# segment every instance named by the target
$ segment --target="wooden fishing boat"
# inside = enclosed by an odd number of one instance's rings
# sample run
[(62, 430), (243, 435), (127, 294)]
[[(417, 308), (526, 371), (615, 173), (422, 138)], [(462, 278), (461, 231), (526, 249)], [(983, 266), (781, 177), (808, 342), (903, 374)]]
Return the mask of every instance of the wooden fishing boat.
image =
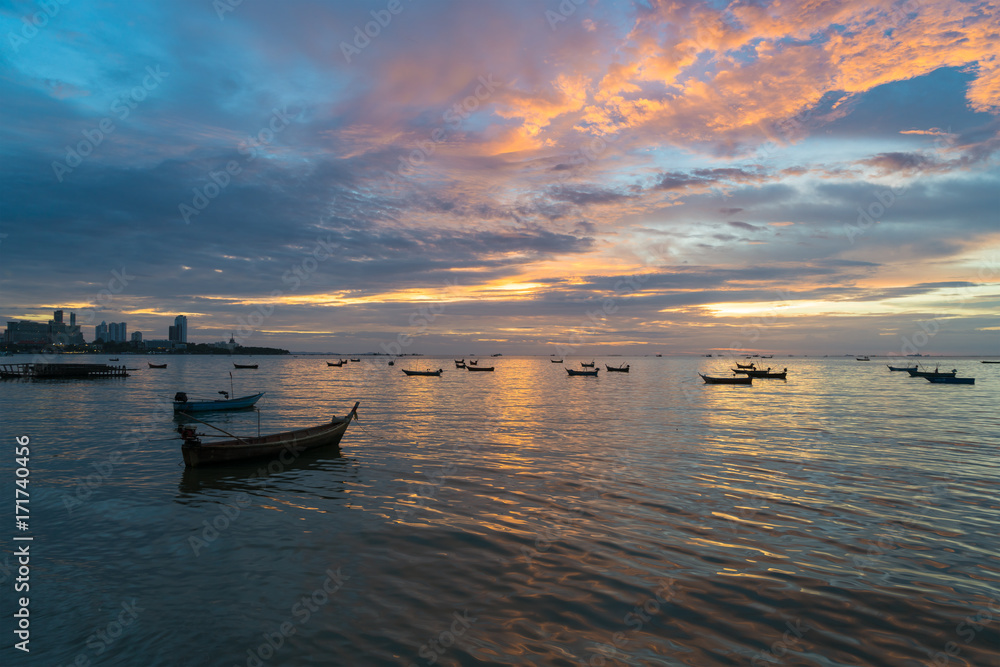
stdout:
[(595, 362), (593, 361), (589, 363), (581, 362), (581, 366), (585, 368), (594, 368), (595, 366)]
[(439, 376), (443, 373), (443, 369), (439, 369), (435, 371), (430, 370), (422, 371), (418, 371), (412, 370), (402, 369), (403, 373), (409, 376)]
[(394, 360), (390, 360), (387, 365), (390, 366), (394, 366)]
[(609, 365), (605, 364), (606, 368), (608, 372), (619, 372), (628, 373), (630, 368), (630, 364), (623, 364), (618, 367), (613, 367)]
[(465, 360), (461, 360), (455, 360), (455, 367), (458, 368), (466, 368)]
[(470, 360), (465, 363), (468, 365), (476, 365), (478, 364), (478, 360)]
[(357, 359), (352, 358), (348, 360), (351, 362), (360, 362), (360, 360), (359, 358)]
[(706, 384), (721, 384), (744, 385), (752, 385), (752, 378), (748, 376), (744, 377), (712, 377), (699, 373), (699, 374), (703, 379)]
[(856, 357), (857, 362), (858, 361), (870, 361), (870, 360), (869, 356), (865, 355), (866, 356)]
[(907, 371), (913, 369), (917, 368), (915, 367), (908, 366), (904, 367), (894, 367), (888, 364), (886, 364), (888, 369), (891, 371)]
[(195, 428), (188, 424), (179, 426), (178, 430), (183, 440), (182, 453), (186, 467), (192, 467), (214, 464), (221, 464), (249, 459), (280, 456), (284, 462), (285, 451), (291, 454), (291, 461), (303, 451), (323, 446), (338, 446), (352, 419), (356, 419), (358, 402), (354, 406), (346, 417), (335, 417), (328, 423), (301, 429), (263, 436), (241, 438), (228, 433), (233, 439), (209, 443), (203, 443)]
[(234, 362), (234, 367), (238, 369), (256, 369), (258, 368), (258, 364), (238, 364)]
[(1000, 364), (1000, 361), (994, 360), (982, 360), (981, 363), (984, 364)]
[(597, 377), (599, 369), (595, 368), (594, 370), (577, 370), (566, 368), (566, 370), (569, 376), (590, 376)]
[(949, 372), (939, 372), (936, 366), (934, 371), (920, 371), (918, 367), (910, 369), (906, 369), (911, 377), (955, 377), (957, 373), (956, 368)]
[(494, 371), (494, 367), (487, 367), (469, 366), (465, 366), (468, 371), (486, 372), (490, 372)]
[(551, 364), (552, 363), (559, 364), (563, 363), (563, 359), (556, 360), (552, 359), (550, 359)]
[(753, 370), (756, 368), (754, 363), (752, 363), (748, 365), (744, 365), (740, 364), (737, 361), (736, 365), (738, 369), (742, 369)]
[(176, 392), (173, 402), (173, 408), (175, 412), (195, 412), (242, 409), (252, 407), (266, 392), (262, 392), (252, 395), (230, 399), (228, 392), (219, 391), (226, 398), (215, 400), (193, 401), (189, 400), (185, 392)]
[(343, 361), (333, 362), (331, 362), (327, 361), (326, 364), (327, 362), (328, 367), (339, 367), (343, 366)]
[(975, 378), (970, 378), (949, 376), (945, 375), (946, 376), (925, 376), (925, 379), (932, 383), (941, 384), (975, 384)]
[(167, 364), (154, 364), (150, 362), (147, 362), (149, 367), (149, 368), (154, 369), (152, 368), (160, 369), (167, 368)]
[(751, 378), (786, 379), (787, 369), (786, 367), (782, 372), (773, 371), (770, 368), (766, 369), (762, 369), (747, 371), (739, 371)]

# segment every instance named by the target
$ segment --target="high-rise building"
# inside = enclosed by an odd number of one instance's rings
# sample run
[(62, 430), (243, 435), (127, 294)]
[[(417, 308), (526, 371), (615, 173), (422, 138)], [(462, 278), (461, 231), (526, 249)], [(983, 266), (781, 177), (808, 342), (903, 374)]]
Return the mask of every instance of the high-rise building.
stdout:
[(59, 346), (84, 344), (84, 339), (79, 327), (75, 323), (75, 314), (71, 314), (70, 324), (66, 325), (63, 319), (64, 310), (55, 310), (53, 319), (45, 323), (26, 321), (12, 321), (7, 323), (7, 329), (4, 333), (3, 342), (9, 343), (41, 346), (51, 344)]
[(127, 323), (122, 322), (120, 323), (112, 323), (108, 324), (108, 337), (104, 340), (111, 342), (126, 342), (127, 336)]
[(187, 328), (188, 330), (187, 317), (184, 315), (179, 315), (175, 317), (174, 324), (176, 331), (176, 342), (187, 343)]
[(173, 342), (178, 342), (178, 338), (177, 327), (171, 324), (168, 328), (168, 341)]
[(95, 341), (99, 339), (105, 342), (109, 342), (109, 328), (106, 322), (102, 321), (99, 325), (95, 326)]
[(63, 318), (64, 310), (55, 310), (53, 319), (56, 324), (63, 324)]
[(76, 325), (76, 317), (75, 313), (70, 313), (70, 327), (75, 327)]
[(131, 341), (135, 343), (141, 343), (142, 341), (142, 333), (138, 331), (136, 331), (131, 334)]

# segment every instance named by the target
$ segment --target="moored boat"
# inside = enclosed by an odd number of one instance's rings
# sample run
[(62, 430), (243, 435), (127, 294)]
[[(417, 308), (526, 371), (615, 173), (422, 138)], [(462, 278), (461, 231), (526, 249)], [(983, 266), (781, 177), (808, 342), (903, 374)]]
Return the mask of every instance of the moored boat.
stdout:
[(903, 367), (894, 367), (888, 364), (886, 364), (888, 369), (891, 371), (907, 371), (911, 369), (915, 369), (916, 367), (907, 366)]
[(559, 364), (563, 363), (563, 359), (556, 360), (554, 359), (550, 359), (551, 364), (552, 363)]
[(737, 361), (736, 365), (738, 369), (741, 369), (754, 370), (756, 367), (754, 363), (752, 363), (748, 365), (744, 365), (740, 364)]
[(975, 378), (968, 378), (962, 377), (962, 378), (951, 376), (925, 376), (925, 379), (932, 383), (939, 384), (975, 384)]
[(595, 368), (594, 370), (577, 370), (566, 368), (566, 370), (569, 376), (588, 376), (597, 377), (598, 375), (599, 369)]
[(957, 373), (956, 368), (949, 372), (939, 372), (937, 366), (934, 371), (923, 371), (919, 370), (919, 366), (911, 369), (906, 369), (911, 377), (955, 377)]
[(421, 371), (402, 369), (403, 373), (409, 376), (439, 376), (443, 373), (443, 369), (439, 369), (435, 371), (429, 370)]
[(616, 372), (629, 373), (630, 364), (623, 364), (618, 367), (615, 367), (605, 364), (606, 368), (608, 372)]
[(242, 409), (252, 407), (266, 392), (262, 392), (252, 395), (230, 399), (228, 392), (220, 391), (226, 398), (216, 400), (194, 401), (189, 400), (185, 392), (177, 392), (174, 397), (173, 408), (175, 412), (195, 412)]
[(780, 372), (773, 371), (770, 368), (766, 369), (762, 369), (746, 371), (746, 370), (738, 372), (745, 374), (749, 377), (754, 378), (781, 379), (786, 379), (787, 371), (787, 367)]
[(358, 402), (354, 406), (345, 418), (334, 417), (330, 422), (311, 427), (262, 436), (241, 438), (228, 433), (233, 439), (209, 443), (202, 442), (194, 427), (190, 425), (182, 425), (177, 428), (184, 442), (182, 446), (182, 456), (187, 467), (194, 467), (211, 464), (221, 464), (236, 461), (280, 455), (287, 451), (292, 454), (292, 460), (303, 451), (323, 446), (335, 446), (339, 444), (352, 419), (356, 419)]
[(238, 364), (234, 362), (234, 367), (238, 369), (257, 369), (259, 364)]
[(456, 360), (454, 361), (456, 369), (457, 368), (466, 368), (465, 360), (463, 359), (461, 360)]
[(331, 362), (327, 361), (326, 364), (327, 362), (328, 367), (339, 367), (343, 366), (343, 361), (333, 362)]
[(167, 364), (154, 364), (150, 362), (147, 362), (150, 369), (154, 368), (159, 369), (167, 368)]
[(466, 366), (467, 371), (488, 372), (493, 372), (495, 367), (492, 366), (488, 367), (470, 366)]
[(752, 378), (748, 376), (742, 377), (712, 377), (699, 373), (699, 374), (703, 379), (706, 384), (721, 384), (744, 385), (752, 385)]
[(870, 361), (870, 357), (866, 355), (865, 356), (857, 357), (856, 358), (857, 361)]
[(595, 361), (593, 361), (589, 363), (581, 362), (581, 366), (585, 368), (594, 368), (595, 366)]

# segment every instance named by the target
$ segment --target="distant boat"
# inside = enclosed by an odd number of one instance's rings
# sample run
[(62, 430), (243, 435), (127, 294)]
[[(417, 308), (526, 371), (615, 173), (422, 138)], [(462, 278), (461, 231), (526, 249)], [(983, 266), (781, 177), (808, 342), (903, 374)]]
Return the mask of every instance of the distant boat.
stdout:
[(587, 363), (581, 362), (581, 366), (585, 368), (594, 368), (595, 366), (595, 362), (593, 361), (589, 363)]
[(608, 372), (619, 372), (628, 373), (629, 371), (630, 365), (626, 364), (622, 364), (620, 367), (615, 367), (605, 364), (606, 368)]
[(984, 360), (980, 362), (983, 364), (1000, 364), (1000, 361), (992, 360)]
[(870, 361), (870, 360), (869, 356), (865, 355), (866, 356), (856, 357), (857, 362), (858, 361)]
[(765, 359), (773, 358), (773, 355), (761, 355), (760, 358)]
[(491, 355), (493, 357), (499, 357), (503, 356), (502, 353), (496, 353)]
[(470, 366), (466, 366), (467, 371), (485, 371), (490, 372), (494, 371), (494, 367), (486, 367)]
[(582, 370), (577, 370), (566, 368), (566, 370), (569, 376), (590, 376), (597, 377), (598, 375), (599, 369), (590, 370), (586, 371)]
[(356, 403), (346, 417), (335, 417), (329, 422), (312, 427), (262, 436), (241, 438), (228, 433), (233, 439), (210, 443), (202, 443), (194, 427), (188, 424), (180, 425), (178, 429), (183, 440), (182, 454), (186, 467), (192, 467), (213, 464), (220, 464), (250, 459), (276, 456), (287, 451), (291, 453), (293, 459), (299, 452), (324, 446), (338, 446), (352, 419), (356, 419), (356, 414), (359, 403)]
[(360, 361), (359, 357), (358, 359), (351, 358), (350, 361), (351, 362), (360, 362)]
[(389, 360), (388, 362), (388, 366), (394, 366), (394, 360)]
[(342, 367), (343, 365), (343, 361), (333, 362), (326, 361), (328, 362), (326, 362), (329, 368), (330, 367)]
[(412, 370), (402, 369), (404, 374), (408, 376), (439, 376), (443, 373), (443, 369), (439, 369), (435, 371), (428, 370), (426, 371), (416, 371)]
[(736, 365), (738, 369), (746, 369), (753, 370), (756, 368), (754, 363), (752, 363), (748, 365), (744, 365), (740, 364), (737, 361)]
[(551, 359), (550, 362), (552, 363), (559, 364), (563, 363), (563, 359), (557, 359), (559, 360)]
[(915, 368), (910, 368), (904, 369), (909, 373), (911, 377), (955, 377), (957, 373), (956, 368), (949, 372), (939, 372), (936, 367), (934, 371), (920, 371), (918, 366)]
[(468, 365), (476, 365), (478, 364), (478, 360), (470, 360), (465, 363)]
[(962, 378), (951, 376), (924, 376), (930, 382), (938, 384), (975, 384), (975, 378)]
[(655, 357), (662, 357), (662, 354), (656, 354)]
[(147, 362), (150, 369), (155, 368), (160, 369), (167, 368), (167, 364), (154, 364), (150, 362)]
[(220, 391), (226, 398), (216, 400), (190, 401), (185, 392), (177, 392), (174, 397), (173, 408), (175, 412), (194, 412), (241, 409), (253, 406), (266, 392), (262, 392), (252, 395), (229, 399), (228, 392)]
[(248, 364), (244, 365), (242, 364), (238, 364), (234, 362), (234, 367), (238, 369), (256, 369), (258, 368), (258, 364)]
[(456, 368), (466, 368), (465, 360), (463, 359), (461, 360), (455, 360), (455, 364)]
[(703, 379), (706, 384), (722, 384), (745, 385), (752, 385), (752, 378), (748, 376), (744, 377), (710, 377), (700, 373), (699, 374)]
[(702, 356), (706, 357), (710, 357), (709, 358), (713, 356), (712, 354), (706, 354)]
[(903, 367), (894, 367), (888, 364), (886, 364), (888, 369), (891, 371), (907, 371), (914, 368), (916, 367), (907, 366)]
[[(119, 361), (119, 358), (109, 358), (109, 361)], [(982, 362), (985, 363), (989, 363), (987, 362)]]

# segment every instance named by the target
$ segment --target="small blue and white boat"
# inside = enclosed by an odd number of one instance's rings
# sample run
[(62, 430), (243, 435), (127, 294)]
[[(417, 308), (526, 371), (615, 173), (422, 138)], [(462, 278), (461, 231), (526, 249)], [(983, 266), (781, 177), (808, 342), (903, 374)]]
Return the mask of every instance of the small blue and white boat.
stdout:
[(197, 412), (242, 409), (252, 407), (266, 392), (262, 392), (252, 395), (230, 399), (228, 392), (220, 391), (225, 397), (225, 399), (198, 401), (189, 401), (185, 392), (177, 392), (174, 397), (173, 406), (175, 412)]

